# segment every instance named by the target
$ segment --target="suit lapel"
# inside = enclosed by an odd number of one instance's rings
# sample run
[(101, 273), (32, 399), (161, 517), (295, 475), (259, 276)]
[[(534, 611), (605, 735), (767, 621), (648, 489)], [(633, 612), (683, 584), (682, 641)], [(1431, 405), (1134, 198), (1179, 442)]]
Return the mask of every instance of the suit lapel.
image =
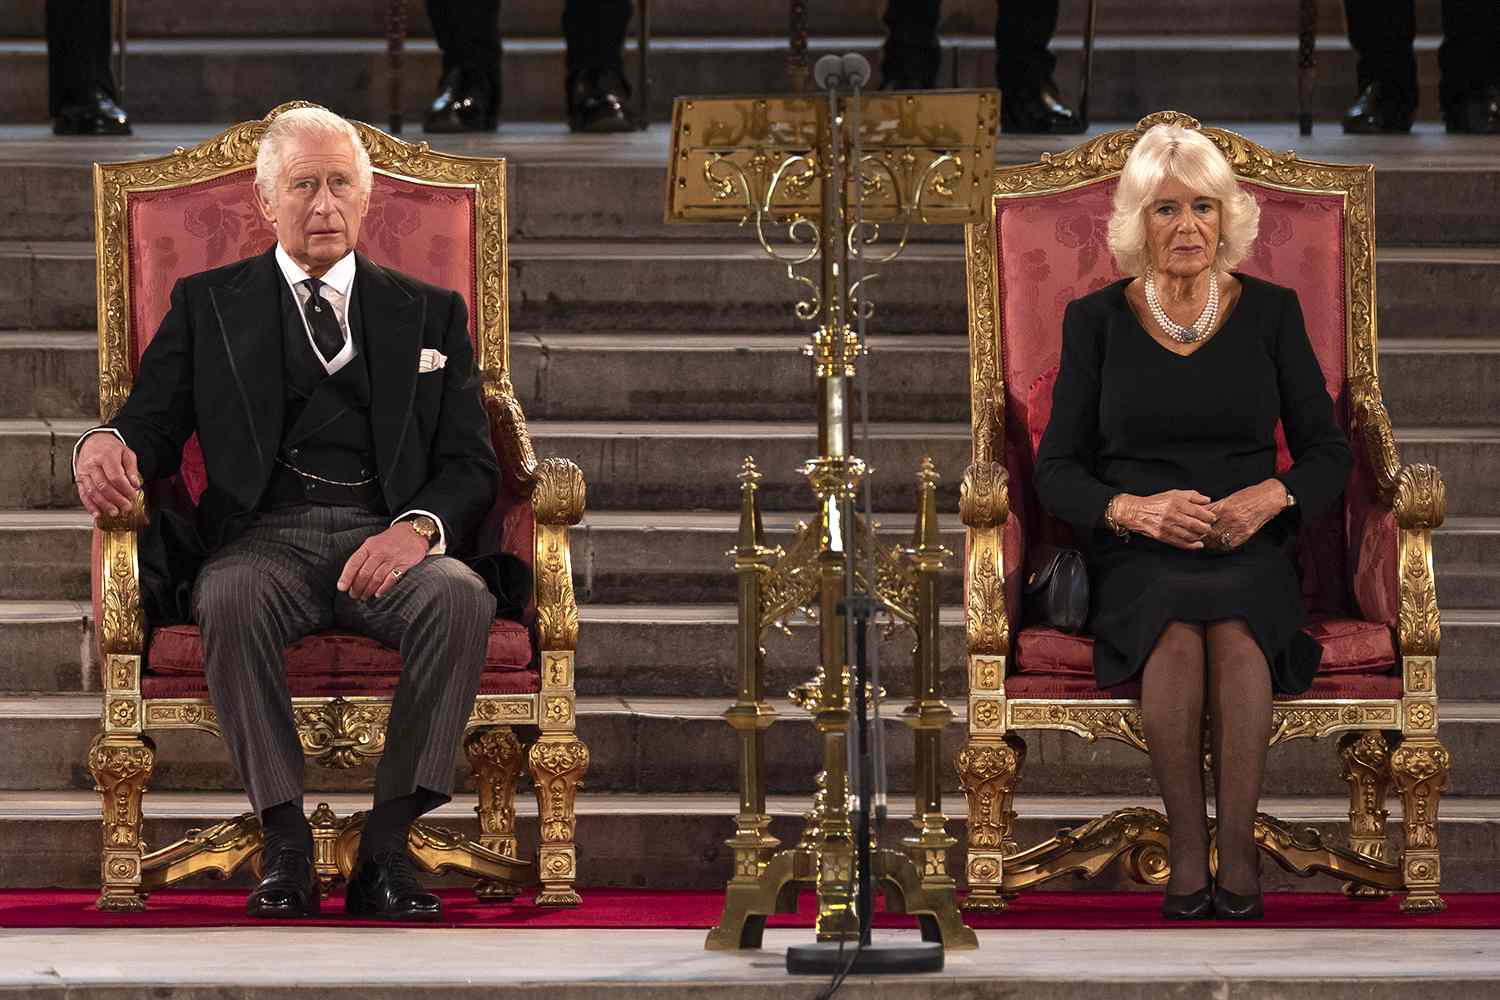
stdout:
[(371, 402), (370, 411), (377, 466), (383, 478), (389, 477), (396, 467), (412, 411), (425, 318), (425, 301), (396, 283), (388, 273), (358, 253), (351, 330), (357, 318), (362, 329), (354, 335), (365, 351)]
[(283, 357), (280, 313), (282, 301), (277, 283), (281, 280), (272, 248), (223, 285), (210, 289), (221, 336), (262, 476), (268, 476), (279, 446), (283, 417)]

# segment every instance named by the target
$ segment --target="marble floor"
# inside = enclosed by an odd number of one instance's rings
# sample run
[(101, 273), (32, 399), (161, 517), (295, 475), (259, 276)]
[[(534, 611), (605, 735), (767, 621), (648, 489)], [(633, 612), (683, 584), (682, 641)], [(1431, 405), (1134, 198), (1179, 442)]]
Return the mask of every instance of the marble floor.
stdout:
[[(824, 982), (785, 974), (782, 954), (788, 945), (809, 940), (809, 931), (769, 931), (761, 952), (704, 952), (702, 932), (251, 928), (183, 931), (149, 930), (0, 931), (0, 990), (82, 997), (142, 995), (183, 997), (324, 996), (354, 992), (363, 997), (409, 997), (429, 991), (444, 995), (577, 997), (814, 997)], [(1456, 1000), (1500, 996), (1500, 934), (1486, 931), (1287, 931), (1224, 927), (1162, 931), (981, 931), (978, 951), (948, 953), (944, 972), (921, 977), (851, 979), (840, 997), (1211, 997), (1215, 998), (1416, 997)], [(877, 939), (915, 939), (905, 932), (877, 932)]]

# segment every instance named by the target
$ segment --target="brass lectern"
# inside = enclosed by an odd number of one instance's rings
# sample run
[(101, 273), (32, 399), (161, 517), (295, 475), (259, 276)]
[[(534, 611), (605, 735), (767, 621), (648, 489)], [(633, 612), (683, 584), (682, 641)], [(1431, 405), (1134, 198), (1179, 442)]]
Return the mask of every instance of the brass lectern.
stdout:
[[(917, 915), (925, 939), (953, 948), (973, 948), (978, 942), (959, 916), (945, 852), (954, 844), (941, 809), (940, 734), (953, 715), (939, 694), (937, 577), (947, 554), (938, 542), (935, 469), (925, 459), (918, 475), (918, 512), (911, 547), (879, 545), (874, 525), (854, 513), (854, 500), (869, 469), (852, 449), (851, 392), (864, 345), (862, 322), (874, 314), (870, 266), (891, 262), (904, 250), (914, 225), (979, 222), (991, 180), (1000, 99), (993, 90), (870, 95), (857, 101), (823, 94), (795, 97), (679, 98), (674, 106), (666, 215), (668, 222), (736, 221), (754, 227), (758, 241), (798, 287), (795, 317), (818, 324), (804, 350), (813, 362), (817, 382), (818, 454), (803, 465), (818, 506), (787, 551), (765, 546), (757, 497), (759, 473), (748, 457), (741, 473), (741, 514), (734, 558), (739, 584), (737, 639), (739, 695), (724, 717), (739, 735), (741, 789), (733, 848), (735, 863), (720, 924), (707, 936), (708, 949), (759, 948), (767, 915), (795, 911), (798, 890), (812, 883), (818, 896), (817, 936), (820, 941), (854, 940), (860, 931), (854, 900), (856, 837), (849, 817), (850, 633), (841, 605), (851, 581), (916, 633), (914, 699), (902, 715), (915, 734), (915, 829), (898, 850), (872, 850), (870, 878), (884, 889), (887, 911)], [(763, 738), (776, 713), (764, 699), (762, 633), (799, 609), (820, 625), (819, 668), (812, 680), (789, 693), (814, 719), (824, 747), (812, 809), (798, 845), (783, 850), (768, 832)], [(890, 245), (880, 246), (882, 224), (897, 233)]]

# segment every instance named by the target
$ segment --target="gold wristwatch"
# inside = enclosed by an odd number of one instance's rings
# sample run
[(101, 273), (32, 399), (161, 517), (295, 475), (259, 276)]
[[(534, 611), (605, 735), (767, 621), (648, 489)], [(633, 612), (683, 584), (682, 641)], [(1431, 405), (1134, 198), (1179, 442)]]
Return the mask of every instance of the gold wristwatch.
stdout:
[(431, 517), (419, 514), (406, 519), (404, 523), (409, 524), (412, 530), (426, 541), (429, 549), (435, 544), (440, 534), (437, 522)]

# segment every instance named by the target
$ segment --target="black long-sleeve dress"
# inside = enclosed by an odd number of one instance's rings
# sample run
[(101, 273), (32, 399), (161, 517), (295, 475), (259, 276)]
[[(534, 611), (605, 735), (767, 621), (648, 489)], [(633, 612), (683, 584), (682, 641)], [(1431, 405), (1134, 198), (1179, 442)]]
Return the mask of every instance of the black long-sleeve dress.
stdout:
[[(1038, 451), (1034, 488), (1049, 512), (1072, 525), (1089, 564), (1095, 676), (1101, 688), (1116, 685), (1138, 675), (1167, 622), (1244, 619), (1268, 659), (1275, 691), (1296, 694), (1309, 688), (1321, 653), (1317, 644), (1299, 630), (1305, 621), (1298, 577), (1288, 545), (1304, 513), (1312, 517), (1341, 495), (1352, 463), (1350, 448), (1337, 423), (1294, 291), (1238, 273), (1242, 296), (1220, 329), (1191, 355), (1181, 356), (1164, 349), (1143, 327), (1125, 297), (1127, 278), (1069, 304), (1064, 315), (1062, 354), (1049, 422)], [(1280, 418), (1294, 465), (1278, 477), (1298, 501), (1235, 551), (1181, 550), (1136, 534), (1121, 540), (1104, 526), (1104, 510), (1116, 493), (1147, 495), (1173, 489), (1193, 489), (1216, 500), (1276, 475), (1275, 425)]]

